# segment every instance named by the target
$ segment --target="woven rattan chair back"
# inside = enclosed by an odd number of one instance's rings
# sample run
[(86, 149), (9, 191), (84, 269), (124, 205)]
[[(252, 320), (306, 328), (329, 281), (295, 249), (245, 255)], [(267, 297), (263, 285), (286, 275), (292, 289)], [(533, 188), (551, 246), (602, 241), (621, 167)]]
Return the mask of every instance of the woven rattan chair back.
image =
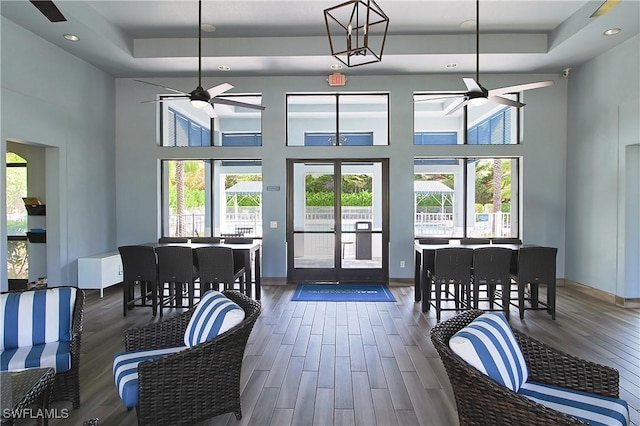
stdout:
[(133, 282), (155, 282), (157, 278), (157, 268), (156, 255), (152, 246), (136, 245), (122, 246), (118, 247), (122, 262), (123, 272), (123, 280)]
[(196, 274), (194, 266), (194, 258), (193, 251), (190, 247), (174, 246), (164, 246), (155, 248), (158, 264), (158, 279), (160, 290), (160, 304), (161, 308), (165, 305), (164, 301), (165, 297), (165, 284), (169, 294), (168, 302), (167, 306), (174, 307), (182, 307), (182, 289), (186, 284), (189, 302), (189, 307), (193, 307), (195, 290), (194, 287), (194, 281)]
[(240, 280), (240, 290), (244, 292), (244, 277), (245, 271), (243, 266), (234, 265), (234, 254), (232, 249), (227, 247), (203, 247), (195, 249), (199, 270), (201, 292), (205, 291), (213, 285), (224, 284), (224, 289), (233, 289), (236, 280)]
[[(123, 315), (126, 316), (129, 309), (136, 307), (151, 307), (154, 316), (157, 312), (157, 268), (156, 255), (152, 246), (140, 245), (129, 245), (117, 247), (122, 260), (123, 276)], [(139, 283), (139, 295), (136, 296), (135, 288)]]
[[(138, 371), (139, 377), (139, 404), (137, 408), (139, 426), (167, 426), (199, 424), (215, 416), (227, 413), (234, 413), (236, 420), (242, 419), (241, 394), (241, 374), (245, 349), (252, 329), (261, 311), (260, 303), (236, 291), (223, 291), (225, 295), (239, 305), (245, 312), (245, 319), (238, 325), (212, 339), (183, 351), (141, 363)], [(125, 347), (127, 351), (158, 348), (175, 345), (183, 342), (185, 330), (195, 309), (168, 318), (164, 321), (129, 330), (125, 336)]]
[[(468, 325), (484, 312), (477, 310), (466, 311), (435, 325), (430, 332), (430, 338), (443, 363), (456, 400), (456, 406), (460, 425), (497, 425), (584, 426), (585, 422), (537, 403), (509, 389), (473, 367), (453, 352), (449, 346), (449, 340), (457, 332)], [(543, 383), (612, 397), (619, 398), (619, 374), (617, 370), (569, 355), (539, 341), (513, 328), (514, 336), (523, 354), (528, 370), (528, 381)]]
[(509, 316), (509, 306), (511, 279), (510, 274), (511, 259), (513, 251), (509, 248), (497, 247), (482, 247), (474, 250), (473, 255), (473, 306), (477, 309), (479, 305), (480, 299), (479, 295), (481, 287), (486, 287), (487, 295), (486, 299), (489, 303), (489, 309), (484, 310), (494, 310), (495, 293), (498, 285), (500, 287), (502, 297), (500, 307), (507, 317)]

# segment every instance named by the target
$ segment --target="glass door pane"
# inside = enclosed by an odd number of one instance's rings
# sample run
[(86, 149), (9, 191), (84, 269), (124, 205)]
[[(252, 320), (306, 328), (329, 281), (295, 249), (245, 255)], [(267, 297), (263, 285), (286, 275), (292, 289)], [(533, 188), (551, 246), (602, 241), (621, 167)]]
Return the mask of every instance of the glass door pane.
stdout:
[(341, 172), (341, 217), (342, 221), (341, 246), (341, 261), (343, 269), (374, 268), (382, 268), (382, 163), (342, 163)]
[(335, 177), (333, 164), (311, 163), (294, 163), (293, 168), (293, 198), (293, 243), (294, 247), (293, 268), (312, 269), (335, 268), (335, 231), (336, 227), (335, 206)]

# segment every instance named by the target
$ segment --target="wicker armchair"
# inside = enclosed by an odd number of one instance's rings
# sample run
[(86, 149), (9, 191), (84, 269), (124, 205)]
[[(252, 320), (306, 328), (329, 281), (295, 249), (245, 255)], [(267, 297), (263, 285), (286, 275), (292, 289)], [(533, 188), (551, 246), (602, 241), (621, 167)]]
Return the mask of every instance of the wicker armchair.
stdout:
[[(72, 314), (69, 347), (70, 361), (70, 369), (66, 371), (57, 371), (50, 394), (50, 401), (71, 401), (74, 409), (80, 407), (80, 382), (79, 377), (80, 355), (80, 350), (83, 327), (83, 319), (85, 299), (85, 291), (74, 287), (75, 293), (75, 302)], [(5, 292), (2, 294), (45, 291), (40, 289), (32, 289), (28, 290), (16, 290)], [(66, 288), (70, 286), (61, 286), (58, 288)], [(48, 288), (53, 290), (54, 287)]]
[[(245, 319), (238, 325), (213, 339), (167, 356), (140, 363), (138, 367), (139, 387), (139, 403), (137, 408), (138, 425), (190, 425), (218, 415), (233, 412), (237, 419), (241, 419), (240, 376), (245, 347), (252, 329), (261, 311), (261, 305), (237, 291), (225, 291), (222, 293), (245, 310)], [(125, 336), (125, 347), (127, 352), (145, 349), (177, 346), (184, 345), (184, 334), (194, 309), (190, 310), (161, 322), (127, 330)]]
[[(449, 340), (453, 335), (483, 313), (483, 311), (474, 310), (464, 312), (433, 327), (429, 335), (444, 364), (455, 396), (460, 425), (583, 425), (587, 424), (577, 419), (534, 402), (498, 383), (465, 362), (450, 349)], [(618, 398), (619, 388), (619, 374), (617, 370), (568, 355), (542, 343), (514, 329), (513, 333), (523, 353), (528, 369), (530, 380), (537, 382)]]

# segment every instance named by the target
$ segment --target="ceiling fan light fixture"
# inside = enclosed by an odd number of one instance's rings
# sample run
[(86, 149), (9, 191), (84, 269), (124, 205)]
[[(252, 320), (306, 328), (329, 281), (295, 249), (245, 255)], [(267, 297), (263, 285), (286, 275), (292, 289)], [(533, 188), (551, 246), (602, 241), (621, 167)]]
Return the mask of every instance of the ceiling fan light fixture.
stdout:
[(487, 103), (488, 101), (489, 100), (485, 97), (478, 97), (474, 98), (471, 98), (468, 102), (469, 105), (474, 106), (481, 106)]
[(324, 10), (325, 23), (332, 56), (348, 67), (353, 67), (381, 61), (387, 34), (389, 22), (389, 18), (382, 10), (374, 0), (351, 0)]
[(191, 105), (196, 108), (203, 109), (209, 104), (208, 102), (203, 100), (197, 99), (191, 99), (190, 102)]

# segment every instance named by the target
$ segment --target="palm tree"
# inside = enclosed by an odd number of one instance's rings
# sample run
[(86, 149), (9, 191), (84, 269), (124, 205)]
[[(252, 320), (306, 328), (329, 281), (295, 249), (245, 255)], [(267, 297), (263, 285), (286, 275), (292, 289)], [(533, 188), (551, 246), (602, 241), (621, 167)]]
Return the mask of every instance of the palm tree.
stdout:
[(177, 209), (177, 223), (176, 236), (182, 236), (186, 235), (183, 215), (185, 210), (185, 198), (184, 161), (175, 161), (175, 178)]

